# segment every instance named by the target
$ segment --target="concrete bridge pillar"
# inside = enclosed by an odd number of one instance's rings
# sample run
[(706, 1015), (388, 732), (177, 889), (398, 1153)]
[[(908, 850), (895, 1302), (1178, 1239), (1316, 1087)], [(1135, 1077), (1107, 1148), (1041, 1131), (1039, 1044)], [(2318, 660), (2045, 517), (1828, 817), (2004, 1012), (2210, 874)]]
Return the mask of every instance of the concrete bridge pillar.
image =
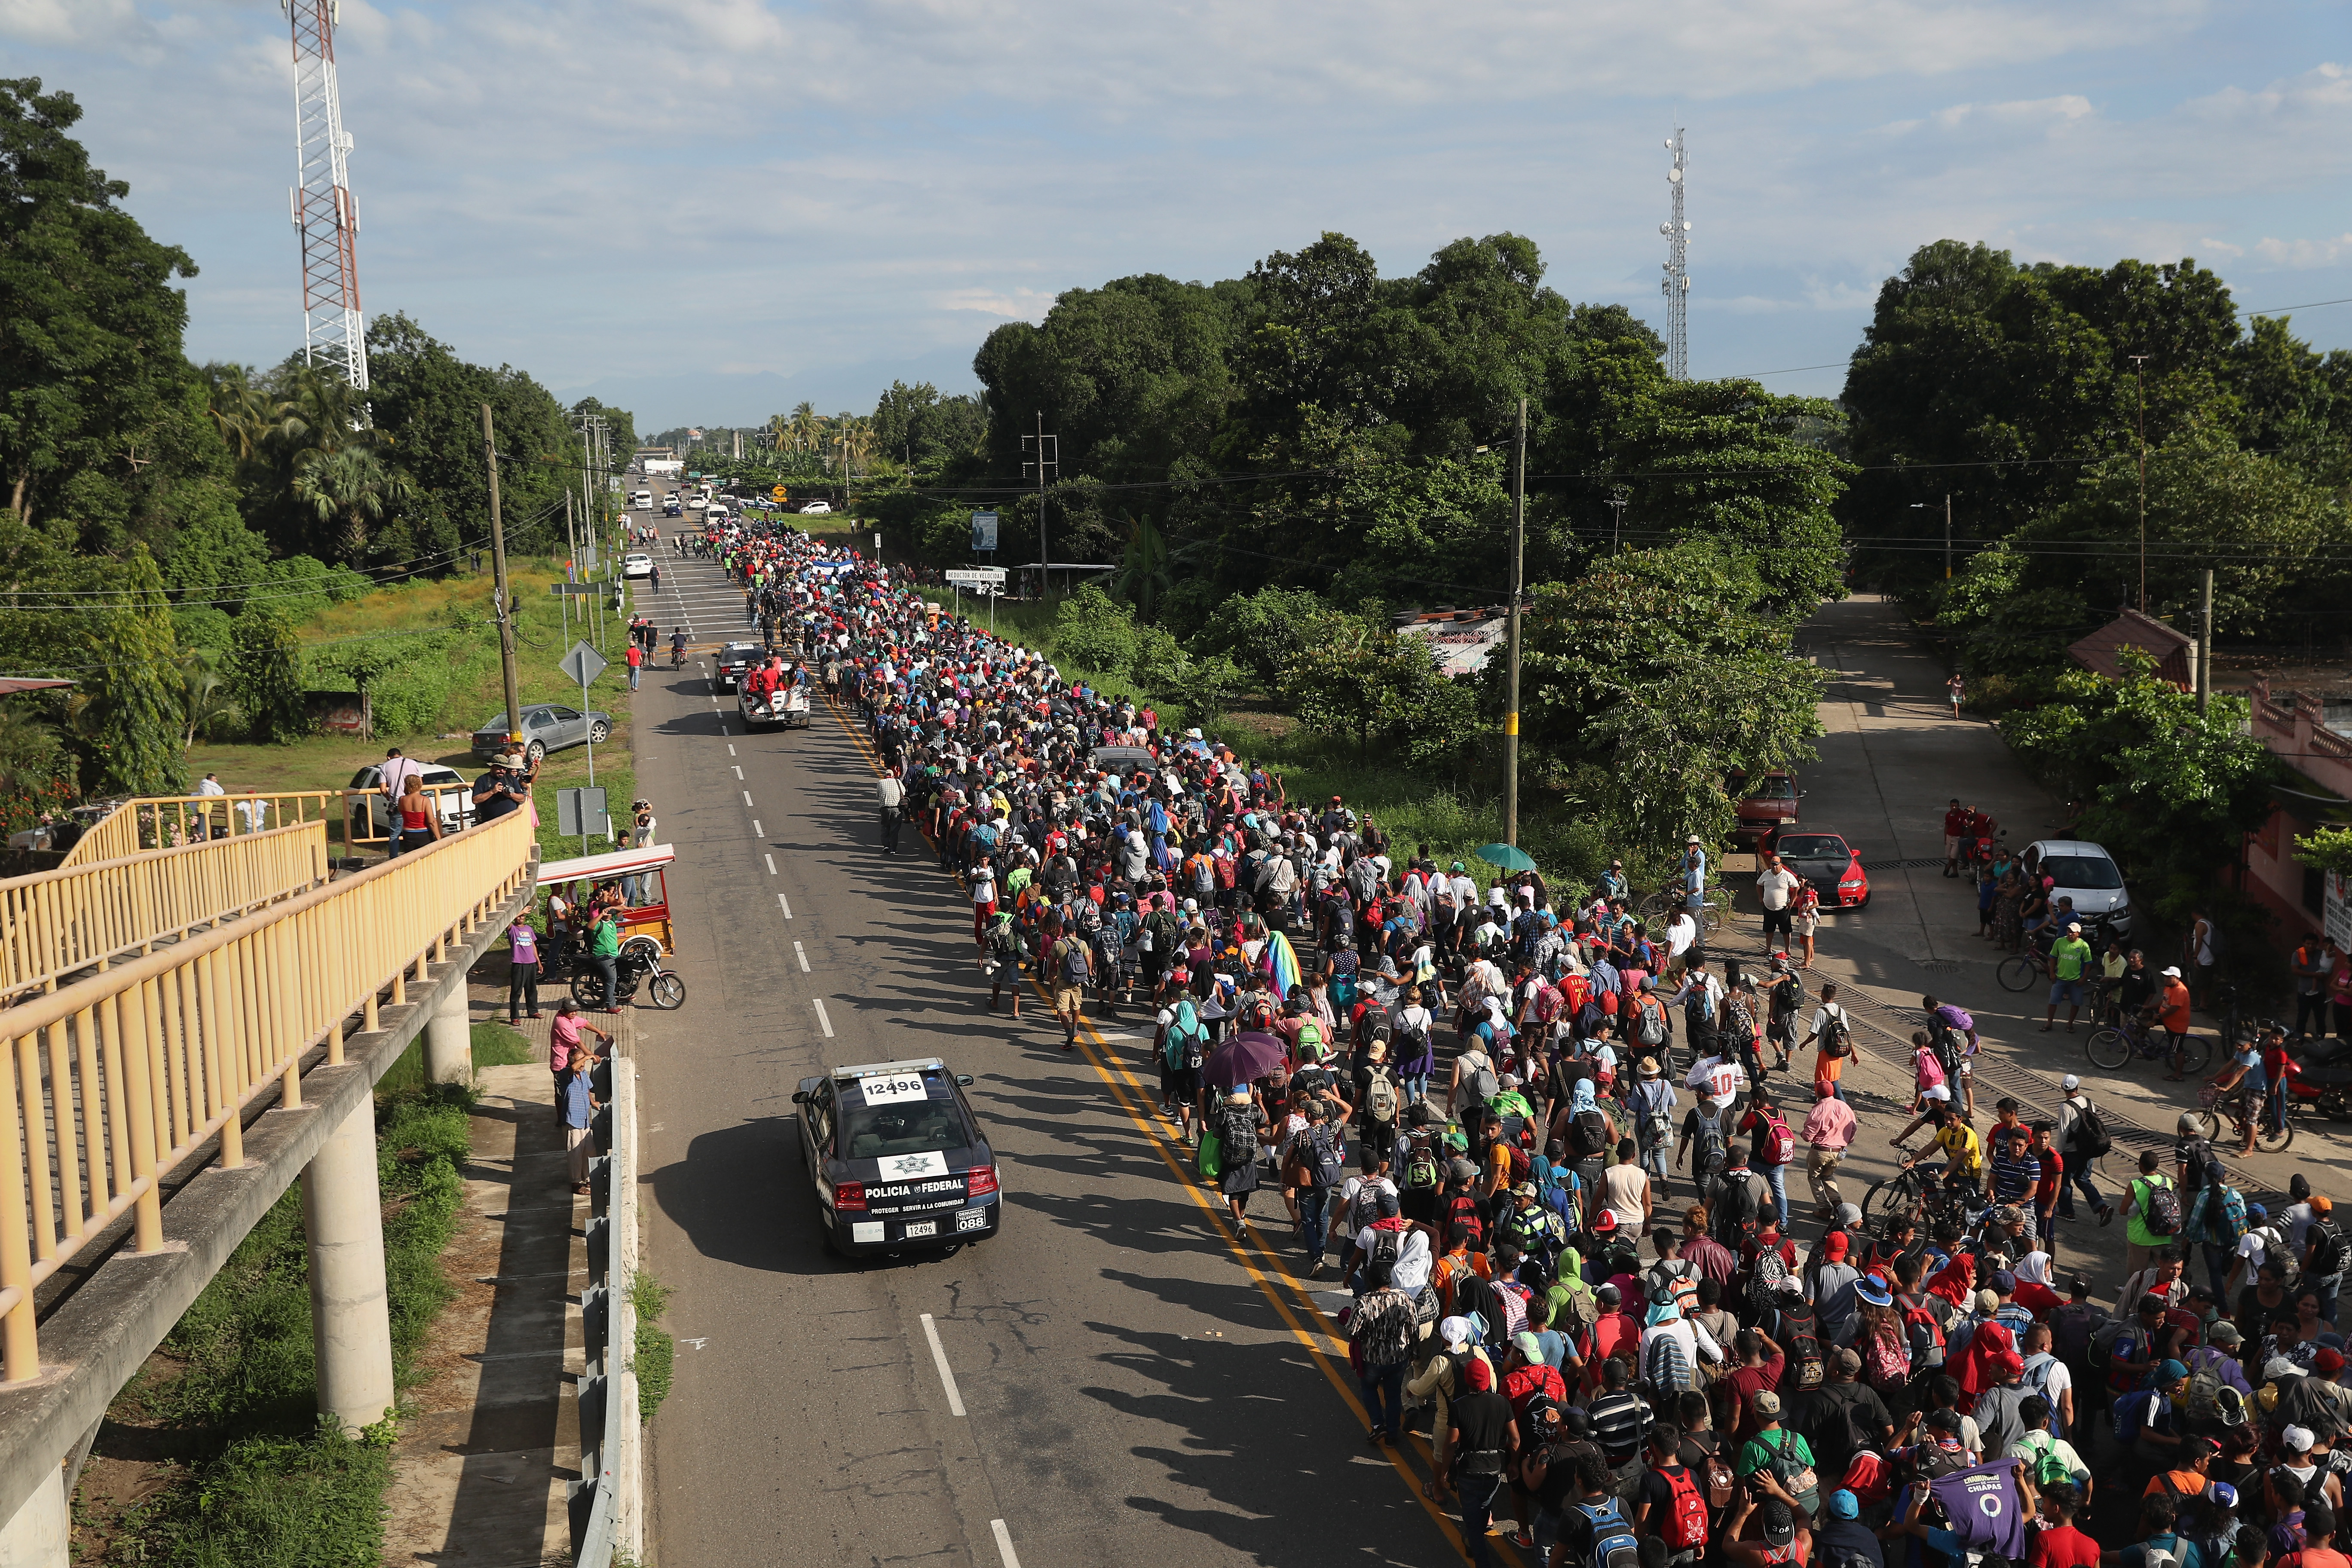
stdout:
[(62, 1467), (51, 1468), (46, 1480), (26, 1500), (0, 1531), (0, 1568), (70, 1568), (68, 1543), (69, 1519)]
[(367, 1096), (327, 1139), (301, 1175), (310, 1266), (319, 1409), (352, 1432), (382, 1422), (395, 1399), (373, 1098)]
[(471, 1052), (469, 1003), (465, 979), (461, 977), (443, 991), (427, 1020), (425, 1037), (426, 1076), (430, 1081), (439, 1083), (467, 1083), (472, 1080), (474, 1068)]

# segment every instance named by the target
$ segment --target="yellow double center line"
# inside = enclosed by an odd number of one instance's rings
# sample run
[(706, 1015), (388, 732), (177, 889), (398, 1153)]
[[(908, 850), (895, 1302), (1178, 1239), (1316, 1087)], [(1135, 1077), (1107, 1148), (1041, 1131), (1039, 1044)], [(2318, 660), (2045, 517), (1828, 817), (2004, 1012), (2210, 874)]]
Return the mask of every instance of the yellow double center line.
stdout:
[[(1192, 1201), (1359, 1422), (1370, 1428), (1370, 1416), (1355, 1385), (1347, 1342), (1306, 1285), (1253, 1226), (1237, 1230), (1221, 1205), (1212, 1201), (1187, 1167), (1190, 1163), (1179, 1126), (1156, 1113), (1156, 1093), (1147, 1091), (1092, 1021), (1082, 1013), (1083, 1055), (1114, 1100)], [(1423, 1475), (1434, 1475), (1434, 1461), (1429, 1440), (1412, 1432), (1409, 1446), (1382, 1447), (1390, 1464), (1455, 1551), (1466, 1550), (1454, 1520), (1423, 1490)], [(877, 752), (835, 701), (831, 709), (841, 728), (878, 776), (884, 770)], [(1507, 1539), (1491, 1539), (1487, 1544), (1504, 1563), (1517, 1568), (1518, 1560)], [(1495, 1501), (1497, 1523), (1507, 1524), (1509, 1491), (1499, 1488)], [(1050, 1009), (1053, 999), (1042, 979), (1032, 973), (1032, 985)]]

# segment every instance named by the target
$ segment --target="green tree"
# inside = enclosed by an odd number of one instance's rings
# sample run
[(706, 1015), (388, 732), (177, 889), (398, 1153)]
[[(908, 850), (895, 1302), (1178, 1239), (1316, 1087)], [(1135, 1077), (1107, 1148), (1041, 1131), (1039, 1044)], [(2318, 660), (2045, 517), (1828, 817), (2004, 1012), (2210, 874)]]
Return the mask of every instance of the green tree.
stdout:
[(1190, 647), (1196, 657), (1227, 656), (1264, 689), (1272, 690), (1303, 647), (1313, 626), (1333, 607), (1315, 594), (1305, 589), (1268, 587), (1247, 595), (1233, 595), (1223, 602), (1192, 640)]
[(236, 642), (232, 658), (232, 694), (247, 716), (256, 739), (280, 743), (300, 738), (310, 728), (304, 694), (300, 641), (292, 620), (272, 604), (257, 602), (249, 605), (236, 618)]
[(131, 555), (117, 568), (120, 595), (94, 622), (86, 655), (98, 668), (87, 684), (92, 699), (83, 721), (95, 741), (100, 766), (99, 787), (105, 792), (143, 795), (177, 794), (185, 783), (180, 725), (184, 711), (175, 668), (177, 655), (169, 605), (157, 568), (143, 546), (134, 546)]
[(310, 508), (320, 522), (332, 524), (338, 558), (346, 562), (365, 560), (373, 531), (398, 507), (415, 494), (415, 487), (404, 471), (385, 462), (375, 448), (351, 445), (330, 454), (306, 453), (310, 460), (297, 465), (291, 487), (293, 500)]
[(1301, 723), (1309, 730), (1352, 742), (1359, 762), (1370, 763), (1376, 747), (1394, 762), (1433, 764), (1456, 760), (1477, 731), (1477, 704), (1474, 691), (1443, 674), (1433, 648), (1423, 639), (1404, 637), (1360, 616), (1326, 610), (1308, 625), (1297, 648), (1280, 672), (1281, 695), (1295, 705)]
[(2057, 679), (2054, 700), (2004, 716), (1999, 726), (2011, 745), (2068, 796), (2086, 801), (2078, 835), (2102, 842), (2123, 864), (2143, 902), (2153, 901), (2163, 917), (2177, 921), (2211, 891), (2220, 871), (2234, 858), (2243, 835), (2260, 826), (2273, 808), (2269, 787), (2283, 777), (2282, 766), (2247, 730), (2250, 716), (2243, 699), (2215, 692), (2209, 713), (2199, 715), (2194, 696), (2154, 677), (2152, 660), (2126, 649), (2125, 678), (2111, 681), (2078, 669)]
[(1148, 519), (1129, 519), (1128, 542), (1119, 570), (1112, 583), (1113, 591), (1135, 605), (1139, 615), (1146, 621), (1152, 620), (1161, 600), (1174, 586), (1166, 541)]
[(1090, 583), (1061, 601), (1056, 610), (1053, 645), (1056, 659), (1066, 659), (1081, 669), (1101, 675), (1117, 675), (1130, 668), (1136, 649), (1136, 630), (1131, 609), (1111, 599), (1101, 588)]

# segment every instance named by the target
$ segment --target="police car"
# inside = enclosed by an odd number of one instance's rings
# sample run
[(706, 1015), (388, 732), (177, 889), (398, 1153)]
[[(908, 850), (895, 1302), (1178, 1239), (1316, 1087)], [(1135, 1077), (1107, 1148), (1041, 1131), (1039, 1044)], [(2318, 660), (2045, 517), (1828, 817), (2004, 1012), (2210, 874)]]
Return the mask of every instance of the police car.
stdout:
[(996, 1162), (962, 1091), (971, 1079), (950, 1073), (937, 1058), (834, 1068), (826, 1076), (803, 1079), (795, 1093), (800, 1146), (813, 1184), (829, 1250), (850, 1255), (959, 1245), (998, 1234), (1002, 1212)]

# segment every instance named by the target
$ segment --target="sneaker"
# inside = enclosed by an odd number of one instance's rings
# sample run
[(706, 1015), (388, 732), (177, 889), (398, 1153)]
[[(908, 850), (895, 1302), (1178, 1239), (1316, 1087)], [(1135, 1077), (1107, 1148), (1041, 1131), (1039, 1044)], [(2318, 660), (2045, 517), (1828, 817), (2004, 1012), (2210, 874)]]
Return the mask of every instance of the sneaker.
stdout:
[(2116, 1211), (2112, 1205), (2104, 1205), (2099, 1211), (2099, 1223), (2102, 1226), (2105, 1226), (2114, 1219)]

